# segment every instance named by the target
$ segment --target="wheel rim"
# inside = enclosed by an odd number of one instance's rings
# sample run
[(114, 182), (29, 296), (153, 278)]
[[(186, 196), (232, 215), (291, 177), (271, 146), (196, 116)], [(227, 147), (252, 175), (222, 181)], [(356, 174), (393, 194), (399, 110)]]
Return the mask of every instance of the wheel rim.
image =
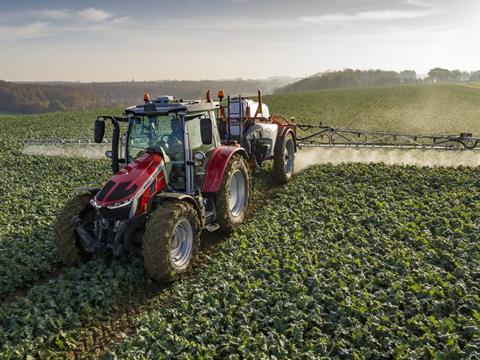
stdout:
[(289, 176), (292, 174), (294, 166), (294, 156), (295, 158), (294, 151), (294, 146), (293, 142), (291, 138), (288, 138), (285, 148), (284, 152), (285, 160), (285, 166), (284, 170), (286, 175)]
[(246, 194), (246, 179), (244, 173), (240, 170), (236, 170), (232, 175), (229, 182), (228, 189), (228, 193), (229, 209), (232, 215), (236, 217), (240, 215), (244, 210)]
[(173, 265), (178, 268), (184, 267), (188, 263), (190, 259), (193, 246), (193, 228), (188, 219), (182, 218), (176, 224), (173, 231), (170, 251), (170, 255), (171, 261)]

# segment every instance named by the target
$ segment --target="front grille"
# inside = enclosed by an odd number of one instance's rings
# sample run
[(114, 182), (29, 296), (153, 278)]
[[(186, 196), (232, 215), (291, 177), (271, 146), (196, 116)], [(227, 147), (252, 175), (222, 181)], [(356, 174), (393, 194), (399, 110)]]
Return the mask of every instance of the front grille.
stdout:
[(99, 209), (102, 216), (103, 217), (108, 220), (112, 219), (115, 220), (123, 220), (129, 218), (130, 211), (133, 204), (129, 204), (121, 207), (120, 208), (112, 209), (105, 208), (103, 207)]

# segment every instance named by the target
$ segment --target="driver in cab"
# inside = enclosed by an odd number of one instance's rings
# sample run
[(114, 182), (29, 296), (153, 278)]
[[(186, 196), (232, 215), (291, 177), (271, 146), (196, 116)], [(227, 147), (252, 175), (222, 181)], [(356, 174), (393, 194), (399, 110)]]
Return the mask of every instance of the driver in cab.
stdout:
[(173, 160), (184, 160), (183, 134), (181, 122), (178, 118), (171, 118), (171, 126), (172, 132), (169, 136), (167, 142), (167, 153), (171, 158)]
[(166, 152), (172, 162), (172, 166), (170, 176), (170, 181), (174, 183), (183, 183), (185, 175), (184, 152), (184, 136), (181, 121), (175, 117), (171, 119), (171, 129), (172, 131), (168, 138), (166, 142)]

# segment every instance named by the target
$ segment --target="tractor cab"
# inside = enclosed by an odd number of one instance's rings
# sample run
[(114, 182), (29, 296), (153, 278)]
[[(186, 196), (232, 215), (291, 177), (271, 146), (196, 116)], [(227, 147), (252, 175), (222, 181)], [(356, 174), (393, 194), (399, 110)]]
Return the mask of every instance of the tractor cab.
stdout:
[[(112, 160), (114, 174), (120, 170), (120, 166), (114, 163), (130, 164), (147, 152), (152, 153), (157, 153), (163, 158), (166, 180), (169, 188), (173, 191), (192, 194), (199, 190), (202, 185), (206, 162), (214, 149), (220, 145), (220, 138), (216, 124), (215, 112), (220, 106), (216, 103), (198, 100), (190, 101), (178, 101), (171, 96), (161, 96), (151, 102), (146, 93), (145, 104), (128, 107), (125, 111), (123, 118), (115, 118), (126, 123), (126, 132), (122, 139), (122, 145), (124, 145), (124, 159), (116, 159), (120, 154), (107, 154)], [(99, 127), (105, 127), (102, 123), (98, 122)]]
[(125, 141), (125, 159), (128, 164), (145, 152), (158, 152), (164, 160), (168, 185), (174, 190), (192, 194), (201, 187), (207, 158), (220, 142), (216, 124), (215, 111), (219, 106), (215, 103), (204, 101), (177, 101), (171, 96), (162, 96), (153, 101), (146, 97), (144, 105), (133, 106), (126, 109), (125, 113), (128, 123)]

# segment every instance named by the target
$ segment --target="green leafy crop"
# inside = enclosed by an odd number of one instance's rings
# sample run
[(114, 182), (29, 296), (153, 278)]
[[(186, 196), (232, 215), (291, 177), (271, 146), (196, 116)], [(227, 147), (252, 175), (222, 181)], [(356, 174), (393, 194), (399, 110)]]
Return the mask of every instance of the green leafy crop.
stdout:
[[(233, 236), (217, 245), (215, 254), (204, 254), (193, 275), (175, 284), (154, 298), (146, 310), (134, 315), (122, 309), (137, 296), (138, 287), (151, 286), (143, 279), (142, 261), (94, 259), (76, 268), (62, 269), (53, 242), (52, 228), (56, 215), (78, 187), (98, 184), (108, 179), (110, 169), (107, 161), (24, 155), (20, 151), (26, 138), (90, 138), (94, 117), (100, 114), (120, 114), (120, 108), (25, 116), (1, 116), (0, 131), (0, 291), (0, 359), (68, 357), (84, 348), (88, 358), (99, 331), (98, 323), (108, 324), (120, 312), (134, 323), (123, 341), (110, 344), (105, 356), (120, 358), (331, 358), (453, 358), (478, 357), (480, 352), (480, 291), (478, 286), (480, 253), (480, 182), (478, 168), (424, 168), (378, 165), (316, 166), (296, 175), (290, 184), (265, 195), (271, 185), (267, 172), (255, 179), (252, 217)], [(405, 86), (369, 89), (352, 89), (272, 96), (264, 99), (273, 111), (305, 121), (358, 128), (430, 132), (480, 132), (479, 113), (480, 90), (473, 88), (446, 85), (442, 86)], [(257, 199), (267, 204), (259, 207)], [(110, 329), (121, 334), (123, 329)]]
[(477, 169), (433, 169), (376, 165), (316, 166), (306, 170), (285, 187), (267, 206), (226, 243), (222, 244), (221, 251), (204, 266), (195, 278), (176, 284), (168, 304), (137, 318), (139, 330), (136, 334), (111, 350), (118, 358), (131, 357), (236, 358), (235, 354), (250, 358), (291, 357), (313, 358), (334, 356), (357, 358), (417, 358), (421, 357), (458, 358), (480, 353), (479, 289), (477, 283), (477, 270), (480, 263), (480, 192)]

